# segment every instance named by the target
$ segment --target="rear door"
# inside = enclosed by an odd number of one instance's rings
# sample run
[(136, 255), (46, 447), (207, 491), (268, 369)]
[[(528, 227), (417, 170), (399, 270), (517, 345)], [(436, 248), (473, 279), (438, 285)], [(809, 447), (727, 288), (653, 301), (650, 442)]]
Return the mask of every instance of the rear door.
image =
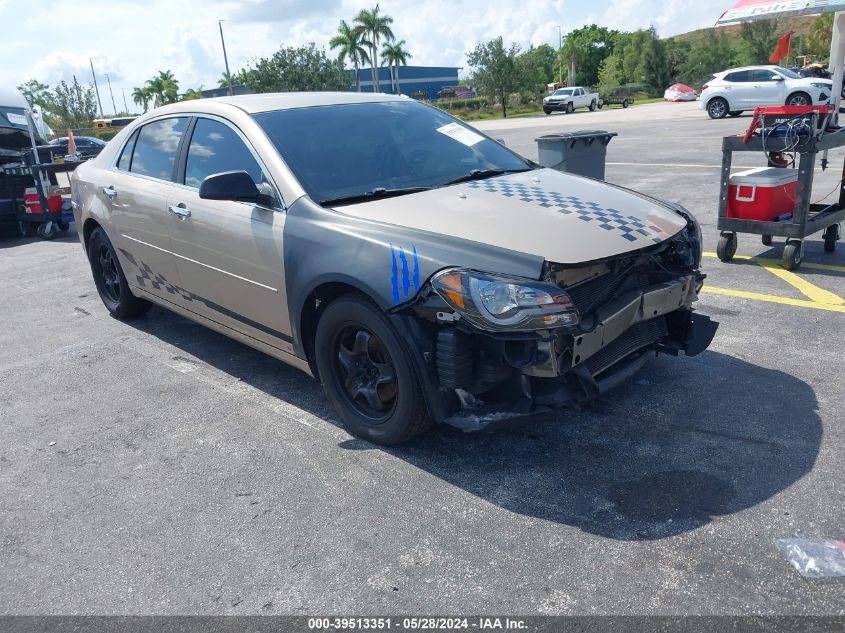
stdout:
[[(187, 308), (209, 319), (287, 352), (292, 352), (290, 326), (284, 280), (284, 263), (282, 243), (285, 215), (280, 197), (270, 178), (269, 173), (248, 141), (234, 125), (220, 118), (199, 115), (189, 133), (179, 180), (184, 184), (167, 201), (174, 218), (171, 229), (179, 275), (187, 292), (185, 298)], [(265, 207), (243, 202), (204, 200), (199, 197), (199, 185), (208, 175), (235, 170), (245, 170), (260, 187), (276, 199), (276, 204)]]
[(730, 110), (746, 110), (754, 107), (754, 90), (750, 81), (750, 71), (744, 70), (729, 73), (723, 78), (724, 86), (724, 96), (728, 101)]
[(158, 119), (144, 125), (129, 138), (113, 168), (105, 172), (97, 190), (110, 210), (110, 218), (117, 234), (110, 236), (117, 249), (128, 283), (167, 302), (182, 305), (179, 290), (180, 283), (173, 255), (169, 226), (171, 221), (166, 202), (176, 175), (177, 158), (183, 136), (191, 118), (183, 116)]

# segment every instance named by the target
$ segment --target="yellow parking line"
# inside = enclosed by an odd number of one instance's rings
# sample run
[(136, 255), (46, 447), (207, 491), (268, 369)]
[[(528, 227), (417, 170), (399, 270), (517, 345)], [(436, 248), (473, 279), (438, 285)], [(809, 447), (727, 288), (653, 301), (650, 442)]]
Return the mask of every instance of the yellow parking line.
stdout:
[(803, 279), (794, 273), (785, 269), (779, 264), (768, 259), (754, 259), (754, 263), (764, 268), (777, 277), (791, 285), (797, 289), (812, 301), (826, 304), (839, 305), (845, 304), (845, 300), (833, 293), (823, 289)]
[(822, 310), (841, 313), (845, 313), (845, 305), (834, 305), (807, 300), (797, 299), (746, 291), (728, 289), (705, 285), (701, 292), (706, 293), (730, 296), (747, 299), (780, 304)]
[[(845, 273), (845, 266), (834, 265), (830, 264), (823, 264), (804, 261), (800, 264), (802, 268), (818, 270), (824, 270)], [(776, 259), (741, 255), (735, 255), (733, 259), (742, 260), (751, 260), (769, 262), (780, 264), (780, 260)], [(704, 252), (703, 255), (707, 257), (718, 258), (717, 254), (714, 252)]]

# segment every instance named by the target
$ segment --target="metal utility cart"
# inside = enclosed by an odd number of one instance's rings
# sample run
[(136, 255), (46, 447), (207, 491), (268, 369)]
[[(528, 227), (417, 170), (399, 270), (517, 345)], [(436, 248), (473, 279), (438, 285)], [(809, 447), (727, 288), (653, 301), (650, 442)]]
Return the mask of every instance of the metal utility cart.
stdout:
[[(783, 253), (783, 267), (790, 271), (799, 267), (803, 257), (803, 241), (805, 237), (824, 230), (824, 251), (832, 252), (839, 237), (839, 224), (845, 217), (845, 166), (843, 166), (843, 179), (840, 183), (838, 200), (830, 204), (811, 204), (816, 157), (818, 153), (845, 146), (845, 128), (819, 136), (807, 136), (795, 147), (794, 139), (753, 137), (746, 143), (741, 136), (724, 137), (722, 147), (723, 153), (718, 221), (717, 226), (721, 234), (717, 249), (717, 256), (726, 263), (734, 257), (737, 246), (737, 233), (761, 234), (764, 245), (771, 245), (773, 236), (787, 238)], [(781, 221), (762, 221), (727, 217), (732, 158), (734, 152), (757, 152), (763, 154), (775, 152), (792, 152), (796, 154), (798, 163), (797, 193), (792, 217)]]

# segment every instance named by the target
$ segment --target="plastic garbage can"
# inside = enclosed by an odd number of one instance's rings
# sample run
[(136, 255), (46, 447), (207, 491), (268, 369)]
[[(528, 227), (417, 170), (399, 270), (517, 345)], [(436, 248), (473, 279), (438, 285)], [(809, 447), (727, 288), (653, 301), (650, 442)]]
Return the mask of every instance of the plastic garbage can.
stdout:
[(548, 134), (535, 139), (538, 145), (540, 165), (565, 172), (603, 180), (605, 175), (606, 150), (610, 140), (618, 133), (597, 130), (592, 131), (582, 131)]

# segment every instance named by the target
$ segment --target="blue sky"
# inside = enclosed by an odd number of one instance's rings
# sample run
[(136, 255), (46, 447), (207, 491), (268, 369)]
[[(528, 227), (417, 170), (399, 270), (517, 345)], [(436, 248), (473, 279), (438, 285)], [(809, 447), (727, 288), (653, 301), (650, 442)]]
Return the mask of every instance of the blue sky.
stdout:
[[(216, 20), (223, 19), (230, 65), (234, 71), (256, 56), (268, 55), (280, 46), (315, 42), (323, 46), (334, 33), (340, 18), (350, 19), (370, 3), (359, 0), (87, 0), (83, 4), (36, 0), (0, 0), (0, 25), (15, 24), (14, 30), (4, 32), (0, 49), (0, 83), (13, 86), (33, 77), (50, 84), (76, 75), (81, 80), (92, 81), (88, 58), (93, 57), (106, 111), (111, 109), (105, 77), (109, 73), (118, 109), (122, 109), (122, 88), (129, 92), (160, 69), (171, 69), (184, 87), (215, 86), (224, 66)], [(627, 30), (654, 25), (663, 36), (712, 25), (729, 3), (716, 0), (594, 0), (535, 0), (520, 2), (512, 0), (417, 0), (413, 1), (381, 0), (381, 9), (395, 18), (395, 34), (406, 41), (414, 64), (465, 66), (465, 53), (479, 40), (501, 35), (522, 45), (545, 43), (557, 45), (559, 24), (564, 32), (591, 23)]]

